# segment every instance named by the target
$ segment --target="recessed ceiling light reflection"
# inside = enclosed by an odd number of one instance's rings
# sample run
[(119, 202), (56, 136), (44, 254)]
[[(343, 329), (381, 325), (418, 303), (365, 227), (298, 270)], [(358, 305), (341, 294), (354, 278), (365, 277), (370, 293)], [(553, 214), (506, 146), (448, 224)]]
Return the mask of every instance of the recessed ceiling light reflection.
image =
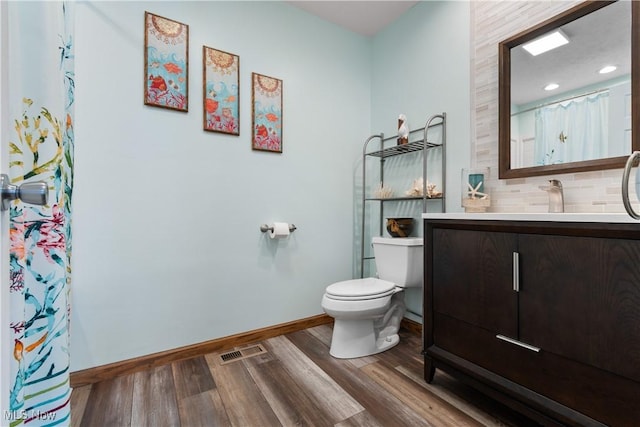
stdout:
[(612, 72), (616, 70), (617, 68), (617, 67), (612, 65), (608, 65), (599, 70), (600, 75), (601, 74), (604, 74)]
[(551, 33), (550, 33), (523, 45), (522, 47), (533, 56), (537, 56), (538, 55), (556, 48), (565, 44), (569, 43), (569, 41), (565, 34), (561, 30), (557, 30)]
[(544, 87), (545, 92), (546, 91), (551, 91), (556, 89), (560, 86), (559, 85), (555, 83), (551, 83)]

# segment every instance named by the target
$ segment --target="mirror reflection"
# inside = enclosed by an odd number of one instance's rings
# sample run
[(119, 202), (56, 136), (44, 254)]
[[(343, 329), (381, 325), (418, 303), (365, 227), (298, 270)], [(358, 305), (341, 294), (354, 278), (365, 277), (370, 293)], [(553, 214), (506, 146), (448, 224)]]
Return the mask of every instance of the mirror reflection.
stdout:
[(631, 152), (631, 23), (630, 2), (620, 1), (560, 27), (547, 35), (554, 34), (566, 43), (550, 50), (534, 55), (525, 49), (529, 43), (511, 48), (511, 167), (516, 168), (564, 163), (625, 155)]
[[(632, 1), (617, 1), (591, 11), (575, 11), (573, 15), (585, 15), (575, 18), (570, 11), (559, 17), (557, 24), (544, 23), (501, 44), (500, 92), (509, 91), (509, 97), (500, 96), (501, 111), (508, 100), (507, 113), (500, 112), (500, 159), (501, 170), (528, 169), (512, 176), (530, 176), (559, 171), (581, 162), (590, 162), (588, 170), (598, 169), (596, 161), (630, 155), (632, 148), (631, 86), (632, 40)], [(545, 47), (545, 38), (560, 40), (556, 47)], [(608, 162), (605, 167), (613, 167), (613, 162)], [(508, 164), (504, 162), (503, 156), (508, 158)], [(507, 119), (508, 128), (503, 122)]]

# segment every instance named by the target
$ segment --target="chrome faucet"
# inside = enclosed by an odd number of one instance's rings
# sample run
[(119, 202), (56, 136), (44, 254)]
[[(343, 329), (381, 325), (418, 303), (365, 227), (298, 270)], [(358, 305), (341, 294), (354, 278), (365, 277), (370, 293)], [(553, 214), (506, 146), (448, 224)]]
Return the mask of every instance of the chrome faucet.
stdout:
[(539, 186), (540, 189), (548, 192), (549, 196), (549, 208), (548, 212), (553, 213), (560, 213), (564, 212), (564, 205), (562, 184), (559, 180), (553, 179), (549, 181), (549, 186)]

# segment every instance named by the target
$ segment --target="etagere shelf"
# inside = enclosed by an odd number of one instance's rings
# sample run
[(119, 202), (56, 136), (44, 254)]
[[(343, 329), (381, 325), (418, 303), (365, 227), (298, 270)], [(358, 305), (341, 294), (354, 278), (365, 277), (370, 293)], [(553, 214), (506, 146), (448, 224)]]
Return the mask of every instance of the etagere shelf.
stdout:
[[(380, 215), (379, 236), (383, 236), (383, 222), (384, 204), (388, 202), (396, 202), (414, 200), (422, 200), (422, 208), (421, 213), (427, 213), (428, 200), (441, 200), (441, 212), (445, 212), (445, 204), (446, 188), (445, 184), (446, 170), (446, 112), (429, 116), (423, 127), (409, 131), (409, 143), (400, 145), (396, 143), (398, 135), (387, 137), (382, 133), (373, 135), (366, 139), (363, 147), (362, 176), (362, 184), (363, 192), (362, 201), (360, 267), (360, 276), (364, 277), (364, 264), (366, 260), (373, 259), (373, 256), (366, 256), (365, 249), (365, 238), (367, 213), (371, 202), (378, 202)], [(391, 157), (422, 152), (422, 170), (423, 186), (421, 195), (417, 196), (384, 197), (375, 197), (366, 194), (367, 182), (367, 158), (378, 158), (380, 165), (380, 177), (379, 184), (384, 186), (384, 168), (385, 160)], [(441, 150), (441, 194), (435, 197), (429, 196), (427, 189), (427, 172), (428, 156), (434, 150)], [(429, 138), (429, 131), (441, 126), (441, 137), (439, 142), (435, 142)], [(378, 149), (372, 149), (370, 145), (376, 139), (379, 143)], [(387, 145), (392, 141), (395, 145)]]

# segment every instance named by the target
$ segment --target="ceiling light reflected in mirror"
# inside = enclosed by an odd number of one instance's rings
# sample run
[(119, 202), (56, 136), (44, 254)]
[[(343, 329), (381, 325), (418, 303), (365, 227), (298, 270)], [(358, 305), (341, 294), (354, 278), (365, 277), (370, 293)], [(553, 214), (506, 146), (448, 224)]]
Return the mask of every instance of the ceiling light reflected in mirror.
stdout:
[(614, 71), (618, 68), (617, 67), (612, 65), (608, 65), (599, 70), (600, 75), (601, 74), (606, 74)]
[(569, 43), (567, 36), (559, 30), (556, 30), (533, 41), (525, 44), (522, 47), (533, 56), (536, 56), (554, 49), (561, 46)]

